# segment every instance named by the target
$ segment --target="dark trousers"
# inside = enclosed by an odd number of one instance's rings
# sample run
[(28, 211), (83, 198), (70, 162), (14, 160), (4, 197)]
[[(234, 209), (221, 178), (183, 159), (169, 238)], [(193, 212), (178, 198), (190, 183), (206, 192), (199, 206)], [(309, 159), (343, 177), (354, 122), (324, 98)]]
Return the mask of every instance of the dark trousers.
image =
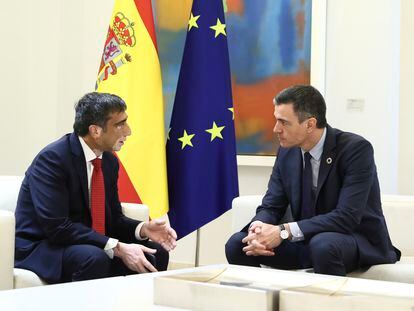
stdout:
[(274, 250), (275, 256), (247, 256), (241, 249), (247, 245), (241, 240), (248, 235), (245, 231), (233, 234), (226, 244), (225, 249), (227, 259), (230, 264), (253, 266), (259, 267), (261, 264), (280, 269), (305, 269), (313, 267), (315, 273), (343, 276), (352, 271), (358, 268), (358, 249), (355, 239), (350, 235), (333, 232), (326, 232), (318, 234), (313, 237), (307, 242), (297, 242), (283, 241), (280, 246)]
[[(63, 254), (62, 277), (62, 282), (78, 281), (102, 278), (106, 277), (121, 276), (138, 273), (127, 268), (120, 258), (115, 257), (111, 260), (108, 256), (102, 249), (92, 245), (73, 245), (66, 248)], [(143, 241), (139, 244), (158, 250), (155, 254), (146, 254), (147, 261), (148, 259), (158, 271), (165, 271), (168, 265), (169, 255), (159, 244), (151, 241)]]

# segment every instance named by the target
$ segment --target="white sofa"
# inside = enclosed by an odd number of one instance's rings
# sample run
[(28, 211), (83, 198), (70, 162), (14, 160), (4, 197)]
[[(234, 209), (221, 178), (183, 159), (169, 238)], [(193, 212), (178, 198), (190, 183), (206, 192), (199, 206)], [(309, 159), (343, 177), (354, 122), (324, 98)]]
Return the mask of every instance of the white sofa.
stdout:
[[(28, 270), (14, 268), (14, 254), (15, 232), (15, 222), (14, 211), (16, 206), (17, 198), (23, 177), (21, 176), (0, 176), (0, 290), (7, 289), (30, 287), (35, 286), (45, 285), (47, 284), (34, 273)], [(139, 220), (147, 220), (149, 216), (148, 207), (142, 204), (121, 203), (124, 215)]]
[[(366, 270), (359, 270), (351, 273), (347, 276), (378, 280), (393, 281), (397, 282), (414, 283), (414, 241), (412, 238), (412, 230), (414, 227), (414, 196), (387, 195), (383, 195), (381, 199), (382, 201), (382, 206), (393, 245), (400, 249), (402, 253), (401, 260), (395, 264), (383, 264), (373, 266)], [(261, 204), (262, 195), (253, 195), (251, 196), (241, 196), (234, 199), (232, 205), (232, 228), (233, 232), (239, 231), (251, 220), (255, 213), (257, 206)]]

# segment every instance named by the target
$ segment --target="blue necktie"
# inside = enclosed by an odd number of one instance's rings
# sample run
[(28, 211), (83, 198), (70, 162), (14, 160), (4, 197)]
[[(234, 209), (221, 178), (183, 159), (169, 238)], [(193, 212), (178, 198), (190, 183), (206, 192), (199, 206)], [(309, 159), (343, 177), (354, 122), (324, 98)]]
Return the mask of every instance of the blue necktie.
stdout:
[(306, 219), (310, 218), (314, 216), (312, 194), (312, 169), (310, 160), (311, 156), (309, 152), (305, 152), (304, 154), (305, 166), (302, 173), (302, 193), (301, 214), (301, 218)]

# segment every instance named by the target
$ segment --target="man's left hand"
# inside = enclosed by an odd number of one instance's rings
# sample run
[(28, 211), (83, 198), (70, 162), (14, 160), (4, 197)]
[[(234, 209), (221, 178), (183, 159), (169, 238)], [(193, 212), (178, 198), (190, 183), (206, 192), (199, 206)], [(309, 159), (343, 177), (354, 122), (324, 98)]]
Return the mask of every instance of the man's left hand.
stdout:
[(242, 249), (247, 255), (260, 256), (273, 256), (274, 254), (273, 249), (277, 248), (281, 244), (282, 240), (280, 237), (280, 230), (278, 226), (268, 224), (259, 222), (261, 224), (255, 224), (254, 228), (250, 228), (249, 233), (241, 242), (249, 244)]
[(140, 235), (143, 237), (147, 237), (153, 241), (159, 243), (165, 250), (170, 251), (176, 247), (176, 243), (177, 235), (174, 229), (170, 227), (165, 220), (152, 220), (148, 222), (145, 222), (141, 229)]

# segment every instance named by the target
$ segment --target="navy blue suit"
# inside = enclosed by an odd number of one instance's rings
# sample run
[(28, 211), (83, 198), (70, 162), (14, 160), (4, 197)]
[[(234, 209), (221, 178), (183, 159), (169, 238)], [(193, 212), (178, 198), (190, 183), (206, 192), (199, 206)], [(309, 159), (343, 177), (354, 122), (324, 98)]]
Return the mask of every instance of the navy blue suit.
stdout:
[[(323, 237), (345, 237), (347, 242), (354, 245), (355, 250), (352, 256), (354, 262), (349, 264), (350, 270), (361, 267), (382, 263), (393, 263), (399, 259), (401, 253), (392, 246), (381, 206), (379, 185), (372, 147), (368, 141), (357, 135), (340, 131), (327, 126), (327, 133), (321, 159), (317, 186), (314, 203), (315, 217), (301, 220), (301, 182), (303, 165), (301, 152), (300, 148), (280, 148), (268, 186), (268, 190), (252, 221), (258, 220), (270, 224), (279, 224), (290, 204), (293, 220), (297, 222), (306, 239), (302, 242), (283, 242), (279, 248), (306, 246), (305, 251), (293, 252), (287, 250), (286, 254), (299, 257), (300, 263), (289, 267), (289, 262), (296, 262), (291, 257), (279, 265), (283, 268), (304, 268), (317, 265), (316, 258), (303, 258), (312, 256), (312, 249), (306, 249), (310, 245), (324, 245)], [(244, 246), (240, 241), (246, 234), (237, 233), (229, 241), (226, 246), (226, 253), (230, 262), (244, 264), (243, 260), (237, 257), (245, 255), (236, 249)], [(263, 259), (263, 263), (272, 265), (269, 258), (257, 258), (258, 262)], [(248, 225), (241, 231), (246, 233)], [(280, 252), (277, 248), (275, 258)]]
[(91, 227), (91, 218), (89, 204), (86, 163), (83, 151), (77, 136), (73, 133), (66, 135), (44, 148), (35, 158), (26, 173), (20, 190), (15, 214), (16, 220), (15, 267), (28, 269), (33, 271), (42, 278), (50, 282), (57, 282), (62, 281), (62, 265), (64, 252), (67, 247), (75, 245), (89, 245), (103, 250), (109, 238), (115, 238), (127, 243), (136, 242), (135, 231), (139, 222), (123, 215), (118, 197), (117, 183), (119, 163), (115, 156), (109, 152), (104, 152), (102, 158), (102, 168), (104, 176), (105, 192), (105, 200), (106, 234), (102, 235), (94, 231)]

